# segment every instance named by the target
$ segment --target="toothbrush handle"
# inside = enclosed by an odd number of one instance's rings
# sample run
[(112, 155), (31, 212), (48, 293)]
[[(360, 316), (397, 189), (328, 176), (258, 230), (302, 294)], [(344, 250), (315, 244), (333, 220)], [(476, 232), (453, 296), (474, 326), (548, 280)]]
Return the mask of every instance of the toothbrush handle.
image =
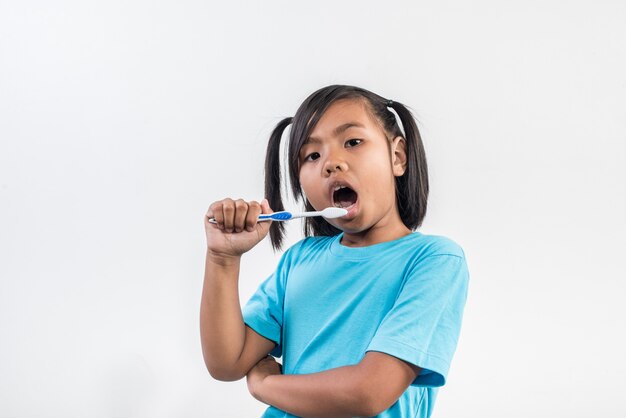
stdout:
[[(257, 220), (258, 222), (265, 221), (286, 221), (294, 218), (293, 213), (286, 211), (282, 211), (278, 212), (275, 212), (271, 214), (260, 214)], [(215, 224), (216, 222), (214, 218), (210, 218), (208, 222)]]
[(263, 214), (259, 215), (258, 220), (259, 221), (265, 221), (269, 220), (278, 221), (285, 221), (291, 219), (292, 219), (293, 216), (291, 212), (286, 211), (283, 211), (279, 212), (275, 212), (271, 214)]

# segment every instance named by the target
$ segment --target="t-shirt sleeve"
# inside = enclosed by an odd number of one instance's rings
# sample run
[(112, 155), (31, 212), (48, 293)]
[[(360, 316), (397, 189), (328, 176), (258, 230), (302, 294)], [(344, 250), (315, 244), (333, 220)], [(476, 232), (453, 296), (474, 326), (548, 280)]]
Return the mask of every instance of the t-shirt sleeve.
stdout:
[(407, 278), (392, 308), (383, 319), (366, 351), (383, 352), (423, 368), (411, 385), (437, 387), (444, 385), (457, 344), (467, 295), (469, 276), (465, 258), (457, 255), (445, 254), (433, 254), (417, 263), (409, 269)]
[(245, 324), (264, 337), (275, 342), (277, 346), (269, 353), (275, 357), (282, 357), (282, 351), (283, 306), (285, 283), (286, 283), (288, 251), (281, 258), (276, 269), (269, 277), (264, 280), (242, 309), (242, 315)]

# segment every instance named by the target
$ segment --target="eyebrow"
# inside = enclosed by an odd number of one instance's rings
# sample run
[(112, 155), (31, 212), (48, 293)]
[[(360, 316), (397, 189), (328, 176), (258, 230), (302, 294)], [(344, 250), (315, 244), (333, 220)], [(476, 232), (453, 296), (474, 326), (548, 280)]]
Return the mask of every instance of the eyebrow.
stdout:
[[(363, 124), (356, 122), (349, 122), (344, 124), (340, 125), (334, 129), (333, 134), (335, 136), (337, 136), (349, 129), (349, 128), (356, 127), (364, 128), (365, 126)], [(319, 143), (322, 141), (318, 138), (309, 136), (306, 140), (303, 145), (305, 144), (312, 143)]]

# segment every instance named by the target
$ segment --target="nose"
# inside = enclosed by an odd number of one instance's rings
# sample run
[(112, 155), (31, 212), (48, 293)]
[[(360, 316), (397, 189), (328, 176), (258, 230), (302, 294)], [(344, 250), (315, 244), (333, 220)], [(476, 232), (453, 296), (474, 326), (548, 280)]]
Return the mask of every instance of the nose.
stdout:
[(324, 165), (323, 171), (327, 176), (337, 171), (345, 172), (348, 168), (347, 163), (342, 159), (337, 156), (329, 156)]

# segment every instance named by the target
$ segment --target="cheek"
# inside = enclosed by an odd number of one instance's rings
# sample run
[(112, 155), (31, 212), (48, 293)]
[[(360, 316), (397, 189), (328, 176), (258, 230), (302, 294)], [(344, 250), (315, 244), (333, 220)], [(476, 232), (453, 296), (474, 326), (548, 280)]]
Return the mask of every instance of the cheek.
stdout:
[(311, 177), (307, 180), (306, 176), (300, 176), (300, 184), (304, 195), (314, 207), (318, 208), (319, 205), (322, 205), (326, 198), (324, 194), (323, 187), (316, 181), (311, 179)]
[(371, 180), (378, 182), (385, 181), (389, 176), (393, 176), (393, 169), (391, 163), (391, 161), (380, 155), (375, 158), (370, 159), (366, 167), (366, 171)]
[(314, 193), (314, 186), (312, 181), (311, 180), (311, 176), (307, 174), (306, 170), (301, 170), (300, 173), (299, 179), (301, 187), (305, 195), (308, 196), (312, 193)]
[(364, 185), (367, 191), (376, 195), (383, 195), (387, 192), (395, 194), (395, 178), (390, 161), (384, 158), (375, 158), (368, 164), (366, 173), (367, 179)]

